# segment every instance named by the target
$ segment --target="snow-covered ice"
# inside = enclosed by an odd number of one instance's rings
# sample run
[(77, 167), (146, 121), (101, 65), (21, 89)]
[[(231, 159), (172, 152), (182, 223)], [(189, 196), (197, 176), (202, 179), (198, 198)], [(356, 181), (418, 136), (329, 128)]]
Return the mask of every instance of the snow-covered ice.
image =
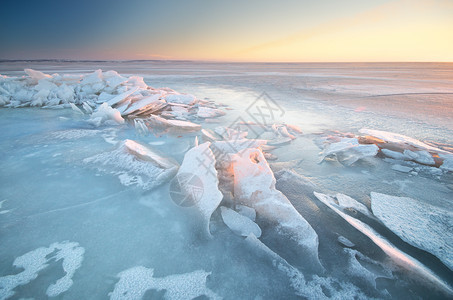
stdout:
[(114, 290), (110, 295), (110, 299), (115, 300), (125, 299), (124, 300), (142, 299), (145, 294), (148, 290), (165, 291), (164, 298), (173, 300), (193, 299), (204, 295), (210, 299), (220, 299), (220, 297), (206, 287), (206, 281), (210, 273), (200, 270), (183, 274), (175, 274), (160, 278), (155, 278), (153, 270), (142, 266), (138, 266), (121, 272), (117, 275), (120, 279), (116, 285)]
[(416, 200), (411, 198), (394, 196), (372, 192), (371, 197), (372, 211), (385, 225), (402, 239), (408, 243), (414, 246), (429, 252), (435, 255), (453, 271), (453, 213), (432, 205), (423, 204)]

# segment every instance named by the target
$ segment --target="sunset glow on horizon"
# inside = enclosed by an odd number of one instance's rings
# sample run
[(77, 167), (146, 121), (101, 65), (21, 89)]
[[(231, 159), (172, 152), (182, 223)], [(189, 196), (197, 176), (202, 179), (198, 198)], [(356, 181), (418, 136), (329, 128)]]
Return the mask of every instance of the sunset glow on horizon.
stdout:
[(7, 0), (0, 14), (0, 35), (2, 42), (0, 49), (0, 59), (140, 59), (284, 62), (335, 62), (422, 61), (453, 62), (453, 1), (444, 0), (346, 1), (284, 1), (279, 3), (272, 1), (231, 1), (225, 2), (196, 0), (188, 2), (168, 1), (148, 1), (136, 0), (120, 3), (103, 0), (95, 1), (82, 0), (77, 2), (44, 0), (39, 2)]

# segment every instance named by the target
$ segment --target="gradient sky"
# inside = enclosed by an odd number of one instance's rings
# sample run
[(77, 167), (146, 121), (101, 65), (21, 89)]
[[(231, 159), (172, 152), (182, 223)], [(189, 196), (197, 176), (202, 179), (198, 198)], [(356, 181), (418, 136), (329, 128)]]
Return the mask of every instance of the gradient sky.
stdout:
[(0, 19), (0, 59), (25, 59), (48, 58), (81, 59), (178, 59), (235, 61), (453, 61), (453, 0), (345, 0), (339, 1), (277, 0), (230, 0), (226, 1), (208, 0), (188, 0), (184, 1), (162, 0), (27, 0), (1, 0)]

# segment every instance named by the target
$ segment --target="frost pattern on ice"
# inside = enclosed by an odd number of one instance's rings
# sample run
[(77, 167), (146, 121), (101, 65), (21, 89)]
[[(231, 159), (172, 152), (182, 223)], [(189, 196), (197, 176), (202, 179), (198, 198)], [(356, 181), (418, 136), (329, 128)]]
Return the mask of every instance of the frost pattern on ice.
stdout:
[(188, 273), (171, 275), (160, 278), (153, 277), (154, 273), (153, 269), (148, 268), (141, 266), (137, 266), (124, 271), (118, 274), (119, 280), (114, 289), (109, 295), (111, 300), (129, 300), (142, 299), (147, 290), (156, 290), (158, 291), (165, 290), (164, 299), (175, 300), (193, 299), (197, 297), (205, 296), (211, 299), (222, 299), (206, 286), (206, 279), (211, 273), (200, 270)]
[(66, 274), (48, 287), (46, 293), (50, 297), (55, 297), (68, 290), (73, 284), (72, 278), (77, 269), (79, 269), (83, 260), (84, 248), (80, 247), (78, 243), (68, 241), (60, 243), (53, 243), (47, 248), (42, 247), (29, 252), (15, 259), (13, 265), (18, 268), (23, 268), (24, 270), (17, 274), (0, 277), (0, 300), (7, 299), (15, 294), (14, 289), (21, 285), (25, 285), (37, 278), (40, 271), (48, 267), (52, 260), (56, 262), (62, 260), (63, 269)]
[(177, 163), (171, 160), (161, 156), (150, 149), (132, 140), (125, 140), (119, 144), (115, 150), (98, 154), (94, 156), (84, 159), (84, 163), (108, 173), (114, 174), (118, 176), (121, 183), (127, 186), (134, 184), (146, 190), (154, 188), (168, 181), (176, 174), (178, 167)]
[(408, 243), (414, 246), (429, 252), (436, 256), (453, 271), (453, 213), (429, 204), (420, 202), (408, 197), (400, 197), (372, 192), (371, 195), (372, 211), (385, 225), (402, 239)]

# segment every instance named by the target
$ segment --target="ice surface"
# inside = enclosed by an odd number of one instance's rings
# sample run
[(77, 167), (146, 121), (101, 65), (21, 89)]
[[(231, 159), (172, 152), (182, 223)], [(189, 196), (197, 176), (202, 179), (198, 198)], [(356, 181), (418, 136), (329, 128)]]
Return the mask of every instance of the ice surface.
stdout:
[(402, 239), (408, 243), (414, 246), (429, 252), (435, 255), (453, 271), (453, 213), (434, 206), (423, 203), (408, 197), (400, 197), (372, 192), (371, 195), (372, 211), (385, 225)]
[(55, 262), (62, 260), (63, 269), (66, 274), (48, 287), (46, 293), (50, 297), (55, 297), (67, 291), (73, 284), (72, 278), (77, 269), (80, 268), (85, 250), (78, 243), (72, 242), (64, 242), (60, 243), (54, 243), (47, 248), (42, 247), (29, 252), (15, 259), (13, 265), (18, 268), (22, 268), (23, 271), (14, 275), (9, 275), (0, 277), (0, 299), (5, 299), (9, 298), (15, 294), (14, 289), (19, 286), (26, 285), (37, 278), (39, 272)]
[(176, 163), (171, 163), (171, 161), (158, 155), (150, 149), (132, 140), (125, 140), (118, 145), (115, 150), (98, 154), (88, 158), (84, 159), (84, 163), (91, 167), (96, 168), (107, 173), (113, 174), (118, 176), (122, 184), (127, 186), (133, 184), (138, 186), (146, 190), (152, 189), (170, 180), (176, 173), (178, 168)]
[(404, 166), (399, 164), (395, 164), (390, 167), (394, 170), (405, 173), (407, 173), (413, 170), (413, 168), (411, 167)]
[(258, 238), (261, 236), (261, 230), (259, 226), (249, 218), (240, 214), (233, 210), (227, 207), (221, 206), (221, 215), (224, 222), (235, 234), (246, 237), (252, 234)]
[(314, 263), (319, 262), (318, 257), (318, 237), (316, 233), (310, 225), (297, 211), (283, 194), (275, 188), (276, 181), (274, 176), (262, 153), (259, 149), (247, 149), (239, 153), (232, 155), (232, 161), (234, 176), (234, 197), (237, 203), (252, 207), (256, 210), (257, 216), (269, 222), (277, 224), (278, 231), (296, 241), (301, 248), (306, 252), (307, 259)]
[(337, 206), (333, 198), (325, 194), (314, 192), (314, 195), (321, 201), (347, 222), (369, 238), (380, 248), (397, 264), (411, 271), (416, 273), (424, 279), (429, 281), (446, 294), (453, 297), (453, 289), (443, 280), (435, 274), (435, 273), (413, 257), (403, 252), (397, 248), (391, 243), (368, 225), (357, 219), (343, 212), (339, 206)]
[(189, 273), (172, 275), (158, 278), (154, 277), (154, 270), (141, 266), (137, 266), (124, 271), (118, 274), (119, 280), (114, 289), (109, 295), (112, 300), (122, 299), (127, 300), (134, 300), (142, 299), (145, 294), (148, 290), (165, 291), (164, 299), (175, 300), (194, 299), (198, 297), (205, 296), (211, 299), (222, 299), (206, 286), (206, 281), (210, 273), (200, 270), (194, 271)]
[(209, 147), (210, 143), (206, 142), (192, 148), (184, 155), (184, 159), (180, 167), (176, 176), (180, 181), (181, 192), (185, 193), (190, 196), (192, 195), (193, 191), (191, 190), (192, 186), (184, 183), (185, 178), (192, 178), (194, 177), (201, 182), (201, 186), (197, 187), (202, 189), (202, 195), (193, 197), (193, 199), (195, 205), (203, 217), (203, 222), (207, 232), (210, 236), (209, 223), (212, 214), (216, 209), (222, 200), (223, 196), (218, 187), (219, 181), (217, 177), (217, 171), (215, 168), (215, 159), (214, 155)]
[[(203, 268), (213, 274), (206, 279), (210, 290), (229, 299), (331, 298), (344, 299), (385, 298), (449, 298), (436, 292), (436, 280), (413, 280), (425, 276), (397, 269), (392, 276), (387, 269), (396, 270), (389, 258), (407, 260), (406, 268), (412, 270), (411, 259), (376, 240), (390, 255), (385, 255), (364, 235), (346, 222), (313, 196), (313, 190), (348, 194), (367, 206), (370, 190), (411, 197), (430, 210), (432, 205), (451, 212), (453, 158), (451, 94), (439, 94), (451, 88), (451, 67), (444, 64), (391, 64), (384, 66), (380, 64), (230, 64), (179, 62), (96, 62), (97, 68), (118, 70), (123, 76), (114, 71), (87, 73), (94, 63), (57, 62), (2, 62), (0, 66), (0, 97), (0, 147), (1, 151), (0, 200), (7, 199), (0, 211), (0, 258), (0, 276), (17, 275), (25, 270), (11, 265), (13, 259), (30, 250), (75, 236), (87, 252), (82, 268), (75, 271), (71, 288), (58, 296), (70, 299), (105, 298), (115, 285), (112, 276), (133, 266), (153, 266), (157, 280)], [(169, 181), (155, 178), (167, 171), (153, 155), (181, 162), (196, 136), (211, 143), (223, 204), (246, 217), (256, 220), (263, 231), (250, 250), (247, 241), (231, 234), (223, 224), (221, 209), (211, 215), (212, 240), (205, 240), (194, 224), (205, 224), (196, 208), (177, 208), (169, 195), (172, 184), (155, 185)], [(281, 197), (260, 191), (237, 202), (235, 186), (248, 184), (235, 182), (234, 169), (229, 156), (259, 147), (267, 161), (271, 160)], [(377, 223), (377, 219), (359, 213), (358, 203), (346, 203), (338, 196), (333, 198), (336, 208), (356, 221), (355, 216), (372, 229), (414, 257), (452, 285), (452, 271), (432, 255), (417, 250)], [(65, 289), (70, 281), (62, 278), (71, 271), (62, 260), (55, 262), (58, 250), (54, 250), (46, 268), (37, 273), (37, 279), (13, 289), (12, 299), (48, 297), (45, 290), (55, 293)], [(289, 230), (283, 231), (280, 222), (290, 224), (300, 221), (297, 212), (312, 226), (319, 238), (318, 255), (324, 268), (312, 268), (307, 248), (301, 247)], [(345, 168), (336, 163), (317, 164), (316, 140), (326, 141), (325, 145), (341, 142), (341, 138), (359, 140), (358, 146), (329, 155), (347, 165), (367, 152), (374, 154), (376, 144), (379, 148), (378, 158), (367, 159), (351, 168)], [(113, 126), (116, 122), (107, 118), (98, 129), (87, 122), (102, 103), (110, 101), (120, 95), (112, 106), (125, 120), (122, 126)], [(421, 145), (357, 135), (355, 130), (364, 126), (404, 134), (426, 144)], [(256, 101), (264, 88), (284, 112), (284, 117), (272, 120), (263, 104)], [(384, 91), (438, 91), (438, 94), (360, 98), (368, 89), (378, 94)], [(282, 208), (264, 210), (257, 207), (269, 205), (278, 200), (298, 210), (289, 214)], [(144, 297), (169, 297), (169, 293), (164, 289), (143, 291)], [(133, 295), (143, 278), (130, 279), (129, 295)], [(196, 96), (182, 95), (169, 88), (153, 88), (147, 85), (174, 87)], [(346, 242), (339, 243), (340, 235), (355, 243), (352, 249), (344, 249)], [(430, 212), (424, 218), (437, 223), (446, 223)], [(85, 158), (105, 154), (99, 161), (80, 163)], [(408, 175), (397, 173), (394, 168), (413, 168)], [(23, 68), (36, 68), (50, 75), (39, 72), (22, 73)], [(211, 119), (217, 110), (228, 112), (221, 118)], [(269, 116), (264, 126), (253, 118)], [(206, 170), (201, 159), (192, 169)], [(263, 115), (251, 115), (251, 109), (259, 107)], [(70, 109), (72, 104), (84, 114), (77, 114)], [(141, 141), (128, 147), (126, 140)], [(215, 133), (216, 125), (227, 131)], [(365, 226), (358, 227), (375, 238)], [(123, 75), (138, 72), (138, 76)]]

